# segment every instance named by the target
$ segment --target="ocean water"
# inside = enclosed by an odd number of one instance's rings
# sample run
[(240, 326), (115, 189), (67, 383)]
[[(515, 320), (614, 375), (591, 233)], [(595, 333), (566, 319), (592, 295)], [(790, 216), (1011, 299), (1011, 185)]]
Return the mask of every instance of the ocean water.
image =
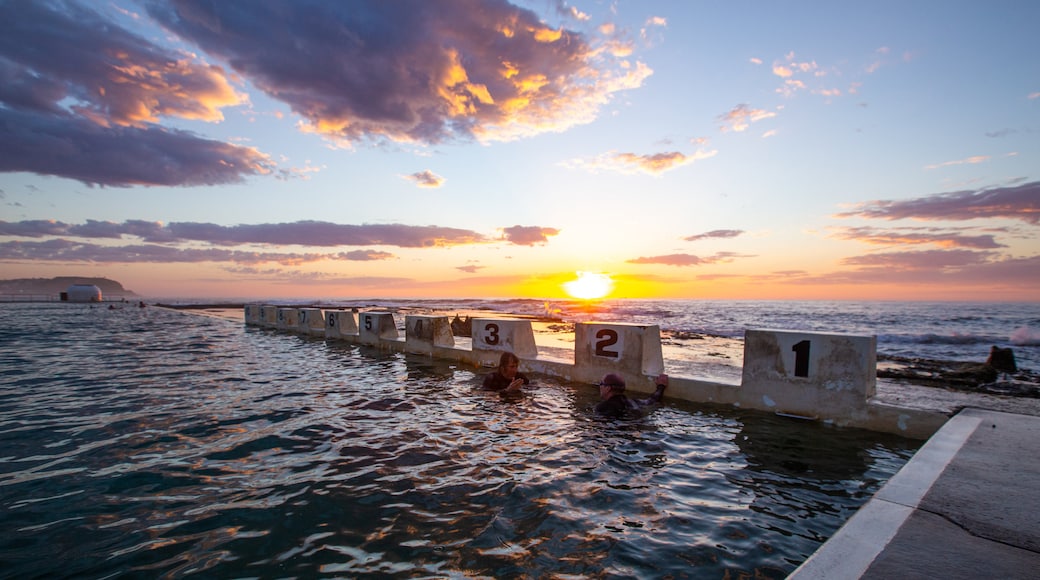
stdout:
[[(558, 318), (566, 325), (536, 325), (535, 332), (539, 346), (570, 329), (569, 323), (595, 321), (660, 325), (665, 356), (665, 371), (672, 374), (731, 384), (740, 384), (745, 329), (799, 330), (876, 336), (879, 360), (883, 362), (887, 357), (985, 363), (993, 346), (1013, 349), (1019, 370), (1040, 375), (1040, 303), (947, 302), (669, 300), (546, 301), (521, 299), (517, 300), (385, 300), (319, 301), (330, 306), (391, 309), (404, 312), (517, 314)], [(573, 337), (569, 337), (569, 351), (573, 356)], [(539, 348), (551, 358), (552, 348)]]
[(608, 421), (591, 414), (596, 390), (539, 375), (524, 395), (506, 398), (478, 390), (483, 370), (418, 356), (397, 354), (247, 326), (237, 321), (150, 307), (116, 309), (52, 303), (0, 305), (0, 550), (0, 577), (152, 578), (201, 577), (295, 578), (338, 577), (462, 578), (537, 577), (784, 577), (809, 555), (910, 458), (921, 442), (859, 430), (834, 428), (755, 412), (669, 401), (641, 421)]

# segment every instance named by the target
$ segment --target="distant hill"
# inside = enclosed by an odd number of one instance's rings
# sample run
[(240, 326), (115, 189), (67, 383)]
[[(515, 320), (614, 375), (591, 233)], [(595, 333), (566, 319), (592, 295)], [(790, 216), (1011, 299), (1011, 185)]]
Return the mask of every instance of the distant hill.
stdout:
[(75, 284), (90, 284), (98, 286), (102, 292), (102, 296), (106, 298), (118, 296), (137, 296), (133, 291), (125, 289), (119, 282), (105, 278), (66, 276), (51, 278), (39, 278), (0, 280), (0, 294), (34, 294), (57, 295), (68, 290), (69, 286)]

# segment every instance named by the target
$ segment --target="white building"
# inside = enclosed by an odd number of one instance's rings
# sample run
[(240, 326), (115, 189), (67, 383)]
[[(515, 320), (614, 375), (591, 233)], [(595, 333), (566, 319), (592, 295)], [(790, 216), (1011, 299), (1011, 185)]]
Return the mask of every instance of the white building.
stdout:
[(74, 284), (70, 286), (65, 294), (65, 299), (70, 302), (100, 302), (102, 299), (102, 292), (99, 286), (87, 284)]

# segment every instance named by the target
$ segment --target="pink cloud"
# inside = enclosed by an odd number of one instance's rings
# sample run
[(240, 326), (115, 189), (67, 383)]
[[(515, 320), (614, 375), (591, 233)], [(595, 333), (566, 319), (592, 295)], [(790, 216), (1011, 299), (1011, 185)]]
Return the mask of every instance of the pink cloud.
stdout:
[(999, 218), (1020, 220), (1033, 224), (1040, 223), (1040, 182), (1030, 182), (1019, 186), (995, 188), (985, 190), (952, 192), (905, 200), (877, 200), (864, 203), (852, 211), (841, 213), (835, 217), (855, 217), (892, 220), (903, 219), (938, 220), (964, 220), (990, 218)]

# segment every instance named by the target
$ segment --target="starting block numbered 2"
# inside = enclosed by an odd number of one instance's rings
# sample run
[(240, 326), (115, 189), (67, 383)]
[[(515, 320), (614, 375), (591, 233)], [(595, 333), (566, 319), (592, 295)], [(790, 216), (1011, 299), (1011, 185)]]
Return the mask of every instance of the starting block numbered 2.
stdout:
[(392, 340), (399, 340), (399, 333), (394, 320), (393, 313), (372, 311), (359, 313), (359, 339), (361, 343), (371, 345), (378, 345), (381, 341)]
[(575, 364), (579, 369), (586, 368), (633, 375), (656, 375), (662, 373), (664, 368), (659, 326), (616, 323), (603, 323), (591, 322), (575, 324)]
[(492, 351), (496, 352), (509, 351), (521, 358), (532, 359), (537, 358), (537, 349), (530, 320), (496, 319), (479, 318), (472, 321), (472, 351)]
[(406, 315), (405, 334), (406, 349), (411, 352), (423, 354), (431, 354), (434, 347), (454, 347), (455, 343), (450, 327), (448, 316), (412, 315)]
[(326, 312), (326, 319), (325, 334), (326, 338), (331, 338), (336, 339), (351, 336), (356, 336), (359, 334), (357, 321), (354, 312), (342, 310)]

